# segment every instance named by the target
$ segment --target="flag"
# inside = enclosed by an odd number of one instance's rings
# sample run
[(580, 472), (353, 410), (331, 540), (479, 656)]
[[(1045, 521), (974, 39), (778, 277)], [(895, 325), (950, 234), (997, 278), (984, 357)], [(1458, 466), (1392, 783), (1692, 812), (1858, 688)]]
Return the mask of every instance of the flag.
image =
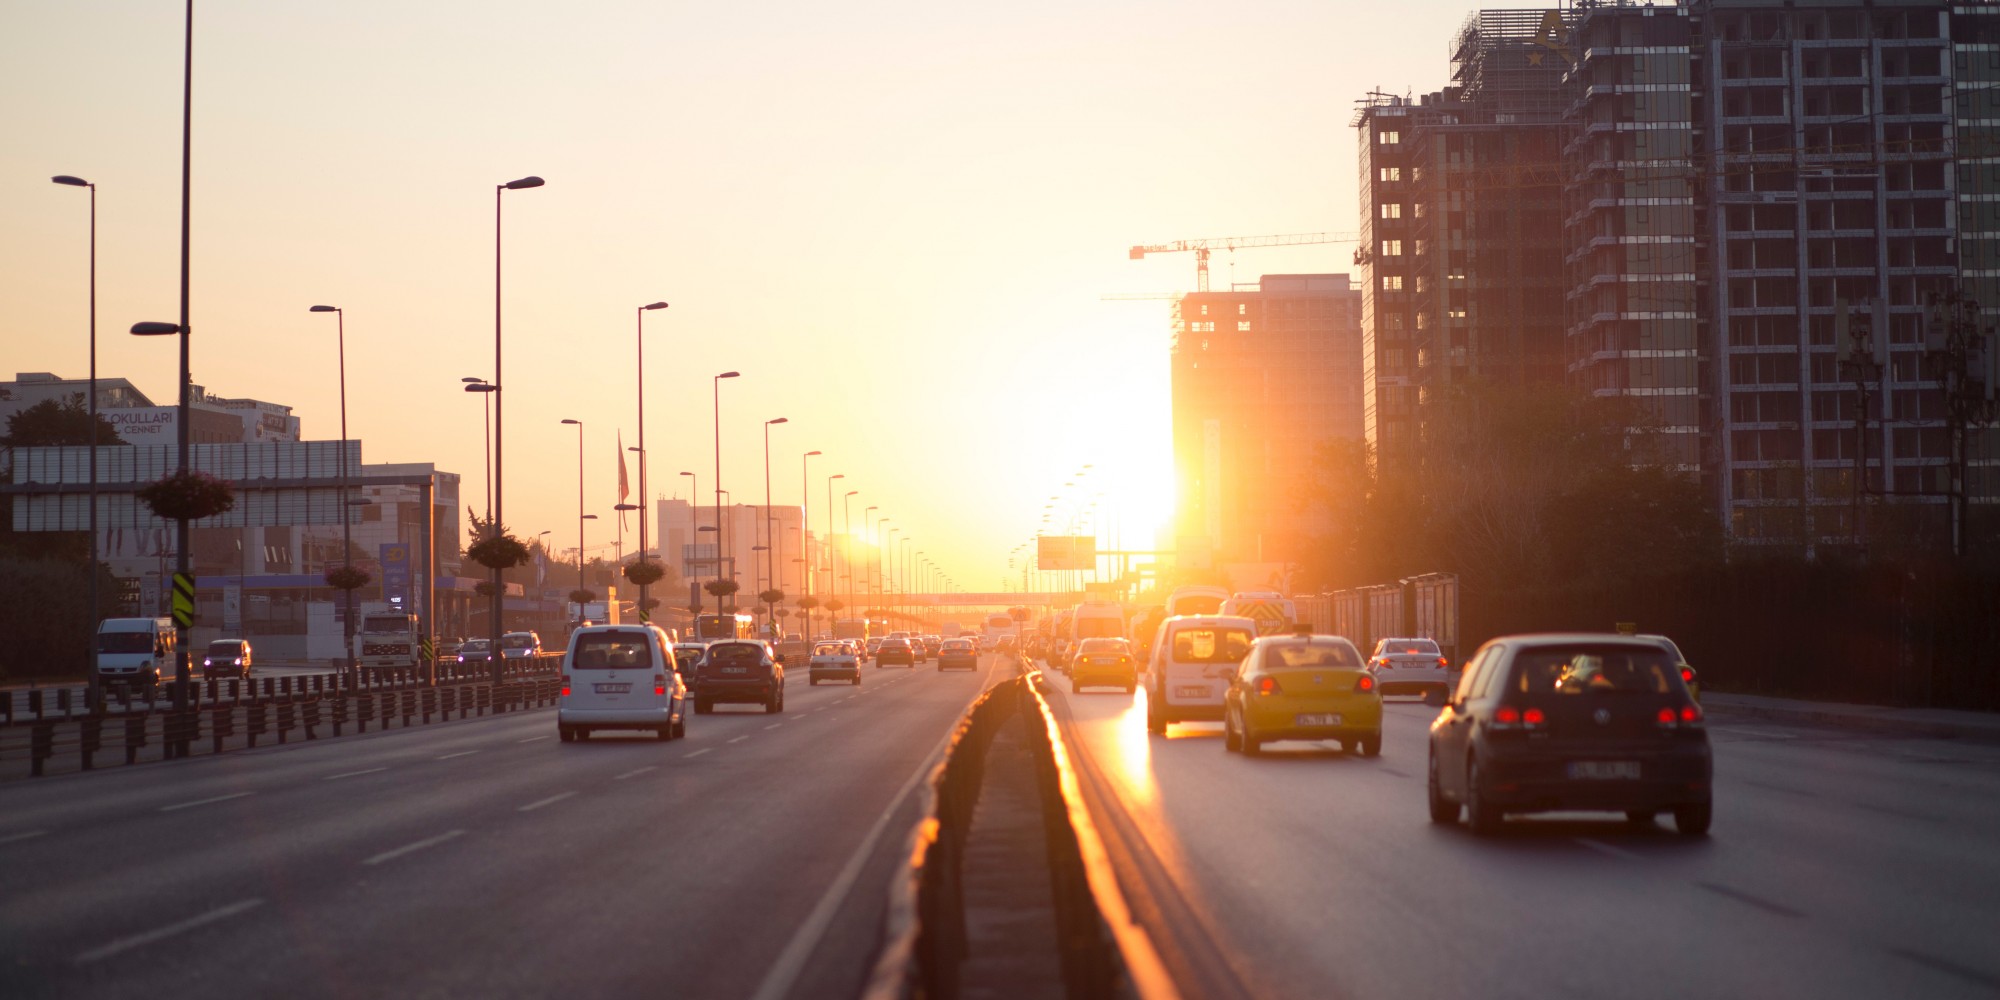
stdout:
[[(630, 491), (625, 455), (625, 450), (622, 444), (622, 428), (618, 433), (617, 439), (618, 451), (618, 503), (623, 504), (627, 503)], [(625, 524), (625, 512), (620, 511), (620, 526), (622, 531)]]

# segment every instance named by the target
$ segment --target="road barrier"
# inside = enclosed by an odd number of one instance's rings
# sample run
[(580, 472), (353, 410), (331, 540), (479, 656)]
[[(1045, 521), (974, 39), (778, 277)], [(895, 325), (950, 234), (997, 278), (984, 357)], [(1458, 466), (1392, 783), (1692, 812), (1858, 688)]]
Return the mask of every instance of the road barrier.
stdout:
[(1068, 751), (1040, 689), (1040, 673), (1030, 671), (993, 687), (978, 699), (956, 726), (944, 757), (925, 783), (922, 816), (912, 834), (906, 864), (892, 877), (883, 940), (863, 995), (866, 1000), (952, 1000), (960, 994), (958, 969), (968, 955), (963, 884), (965, 849), (985, 771), (986, 752), (996, 730), (1017, 714), (1023, 717), (1040, 797), (1065, 996), (1075, 999), (1121, 996), (1150, 1000), (1175, 1000), (1179, 995), (1144, 931), (1133, 922), (1102, 842), (1086, 810)]
[(0, 701), (0, 775), (25, 760), (28, 776), (39, 777), (58, 769), (93, 770), (108, 762), (128, 764), (192, 755), (205, 743), (210, 754), (299, 738), (309, 740), (367, 732), (372, 724), (384, 730), (399, 722), (402, 727), (553, 704), (560, 691), (561, 654), (548, 654), (527, 663), (512, 664), (496, 686), (489, 669), (439, 671), (438, 684), (431, 684), (427, 672), (410, 670), (344, 676), (337, 673), (242, 680), (211, 679), (191, 682), (186, 707), (175, 709), (169, 682), (148, 693), (117, 689), (99, 697), (86, 688), (8, 692)]

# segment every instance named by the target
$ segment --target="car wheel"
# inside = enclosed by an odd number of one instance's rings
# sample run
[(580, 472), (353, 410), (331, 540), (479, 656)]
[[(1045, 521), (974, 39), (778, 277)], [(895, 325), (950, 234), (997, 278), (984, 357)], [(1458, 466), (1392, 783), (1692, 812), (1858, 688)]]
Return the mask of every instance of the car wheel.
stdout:
[(1678, 806), (1673, 809), (1677, 833), (1684, 837), (1694, 838), (1703, 837), (1708, 834), (1712, 819), (1712, 800), (1705, 800), (1696, 804)]
[(713, 704), (703, 701), (697, 701), (695, 707), (696, 714), (710, 714), (713, 710)]
[(1627, 810), (1625, 814), (1628, 824), (1637, 827), (1645, 827), (1652, 826), (1655, 822), (1657, 814), (1651, 810)]
[(1225, 752), (1240, 752), (1242, 744), (1234, 726), (1234, 714), (1225, 714), (1224, 746)]
[(1362, 737), (1358, 742), (1361, 755), (1370, 758), (1379, 756), (1381, 751), (1381, 737), (1379, 733), (1374, 735)]
[(576, 737), (574, 731), (566, 727), (559, 727), (559, 740), (562, 742), (574, 742)]
[(1164, 735), (1168, 724), (1163, 715), (1155, 710), (1150, 703), (1150, 698), (1147, 716), (1148, 731), (1156, 735)]
[(670, 723), (656, 728), (655, 733), (656, 739), (663, 742), (670, 741), (673, 737), (673, 727)]
[(851, 686), (861, 686), (861, 679), (858, 671), (857, 674), (851, 682)]
[(584, 741), (589, 739), (592, 731), (587, 728), (579, 727), (575, 730), (576, 738), (580, 741)]
[(809, 686), (817, 686), (820, 681), (816, 678), (809, 678)]
[(1500, 809), (1484, 800), (1481, 790), (1479, 771), (1476, 760), (1468, 763), (1466, 775), (1466, 807), (1471, 831), (1478, 836), (1491, 836), (1500, 832), (1504, 817)]
[(780, 710), (780, 703), (777, 695), (773, 694), (765, 703), (765, 710), (767, 714), (777, 714)]
[(1455, 824), (1458, 820), (1461, 810), (1458, 804), (1450, 801), (1443, 796), (1440, 785), (1436, 756), (1434, 752), (1429, 757), (1427, 783), (1429, 815), (1431, 823), (1443, 825)]
[(684, 739), (686, 736), (686, 720), (684, 715), (675, 720), (672, 726), (673, 737), (676, 739)]
[(1243, 725), (1239, 737), (1242, 753), (1247, 756), (1255, 757), (1262, 755), (1262, 740), (1253, 733), (1249, 728), (1247, 720), (1243, 720)]

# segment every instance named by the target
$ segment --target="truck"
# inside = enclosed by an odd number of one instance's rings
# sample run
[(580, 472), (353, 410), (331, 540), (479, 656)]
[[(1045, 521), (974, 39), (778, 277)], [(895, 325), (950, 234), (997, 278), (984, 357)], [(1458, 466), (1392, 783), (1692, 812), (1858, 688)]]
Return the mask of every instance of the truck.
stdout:
[(601, 625), (606, 624), (619, 624), (616, 603), (601, 600), (581, 603), (573, 602), (566, 603), (573, 630), (585, 622)]
[(1220, 607), (1220, 615), (1246, 617), (1256, 622), (1259, 636), (1284, 634), (1290, 631), (1297, 619), (1296, 605), (1277, 591), (1240, 591), (1232, 594)]
[(837, 619), (833, 625), (833, 636), (838, 639), (852, 639), (865, 643), (870, 637), (869, 621), (863, 619)]
[(414, 669), (420, 665), (420, 635), (417, 616), (398, 605), (373, 601), (361, 603), (355, 628), (353, 653), (356, 666), (364, 674), (391, 670)]

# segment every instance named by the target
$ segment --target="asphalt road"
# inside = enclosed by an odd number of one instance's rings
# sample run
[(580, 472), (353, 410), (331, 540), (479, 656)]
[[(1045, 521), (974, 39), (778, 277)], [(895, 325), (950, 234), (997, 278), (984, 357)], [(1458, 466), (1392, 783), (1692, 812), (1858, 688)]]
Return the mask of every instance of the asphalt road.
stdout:
[[(1220, 724), (1176, 725), (1164, 739), (1146, 735), (1143, 693), (1071, 693), (1063, 683), (1051, 700), (1072, 722), (1109, 809), (1120, 809), (1167, 886), (1163, 920), (1176, 960), (1206, 951), (1224, 967), (1194, 995), (1281, 997), (1581, 997), (1993, 997), (2000, 983), (2000, 748), (1711, 716), (1717, 817), (1709, 839), (1681, 840), (1668, 821), (1640, 830), (1601, 813), (1518, 818), (1492, 841), (1427, 822), (1424, 787), (1427, 726), (1437, 711), (1409, 701), (1388, 706), (1383, 755), (1371, 761), (1308, 742), (1275, 744), (1261, 760), (1223, 752)], [(1127, 862), (1121, 880), (1144, 878)]]
[(852, 995), (876, 943), (888, 875), (916, 818), (913, 785), (963, 710), (998, 673), (990, 656), (976, 674), (867, 668), (862, 686), (808, 686), (803, 668), (791, 672), (784, 715), (734, 705), (690, 720), (685, 741), (608, 733), (574, 745), (556, 741), (553, 708), (0, 787), (0, 997), (539, 997), (556, 996), (819, 997)]

